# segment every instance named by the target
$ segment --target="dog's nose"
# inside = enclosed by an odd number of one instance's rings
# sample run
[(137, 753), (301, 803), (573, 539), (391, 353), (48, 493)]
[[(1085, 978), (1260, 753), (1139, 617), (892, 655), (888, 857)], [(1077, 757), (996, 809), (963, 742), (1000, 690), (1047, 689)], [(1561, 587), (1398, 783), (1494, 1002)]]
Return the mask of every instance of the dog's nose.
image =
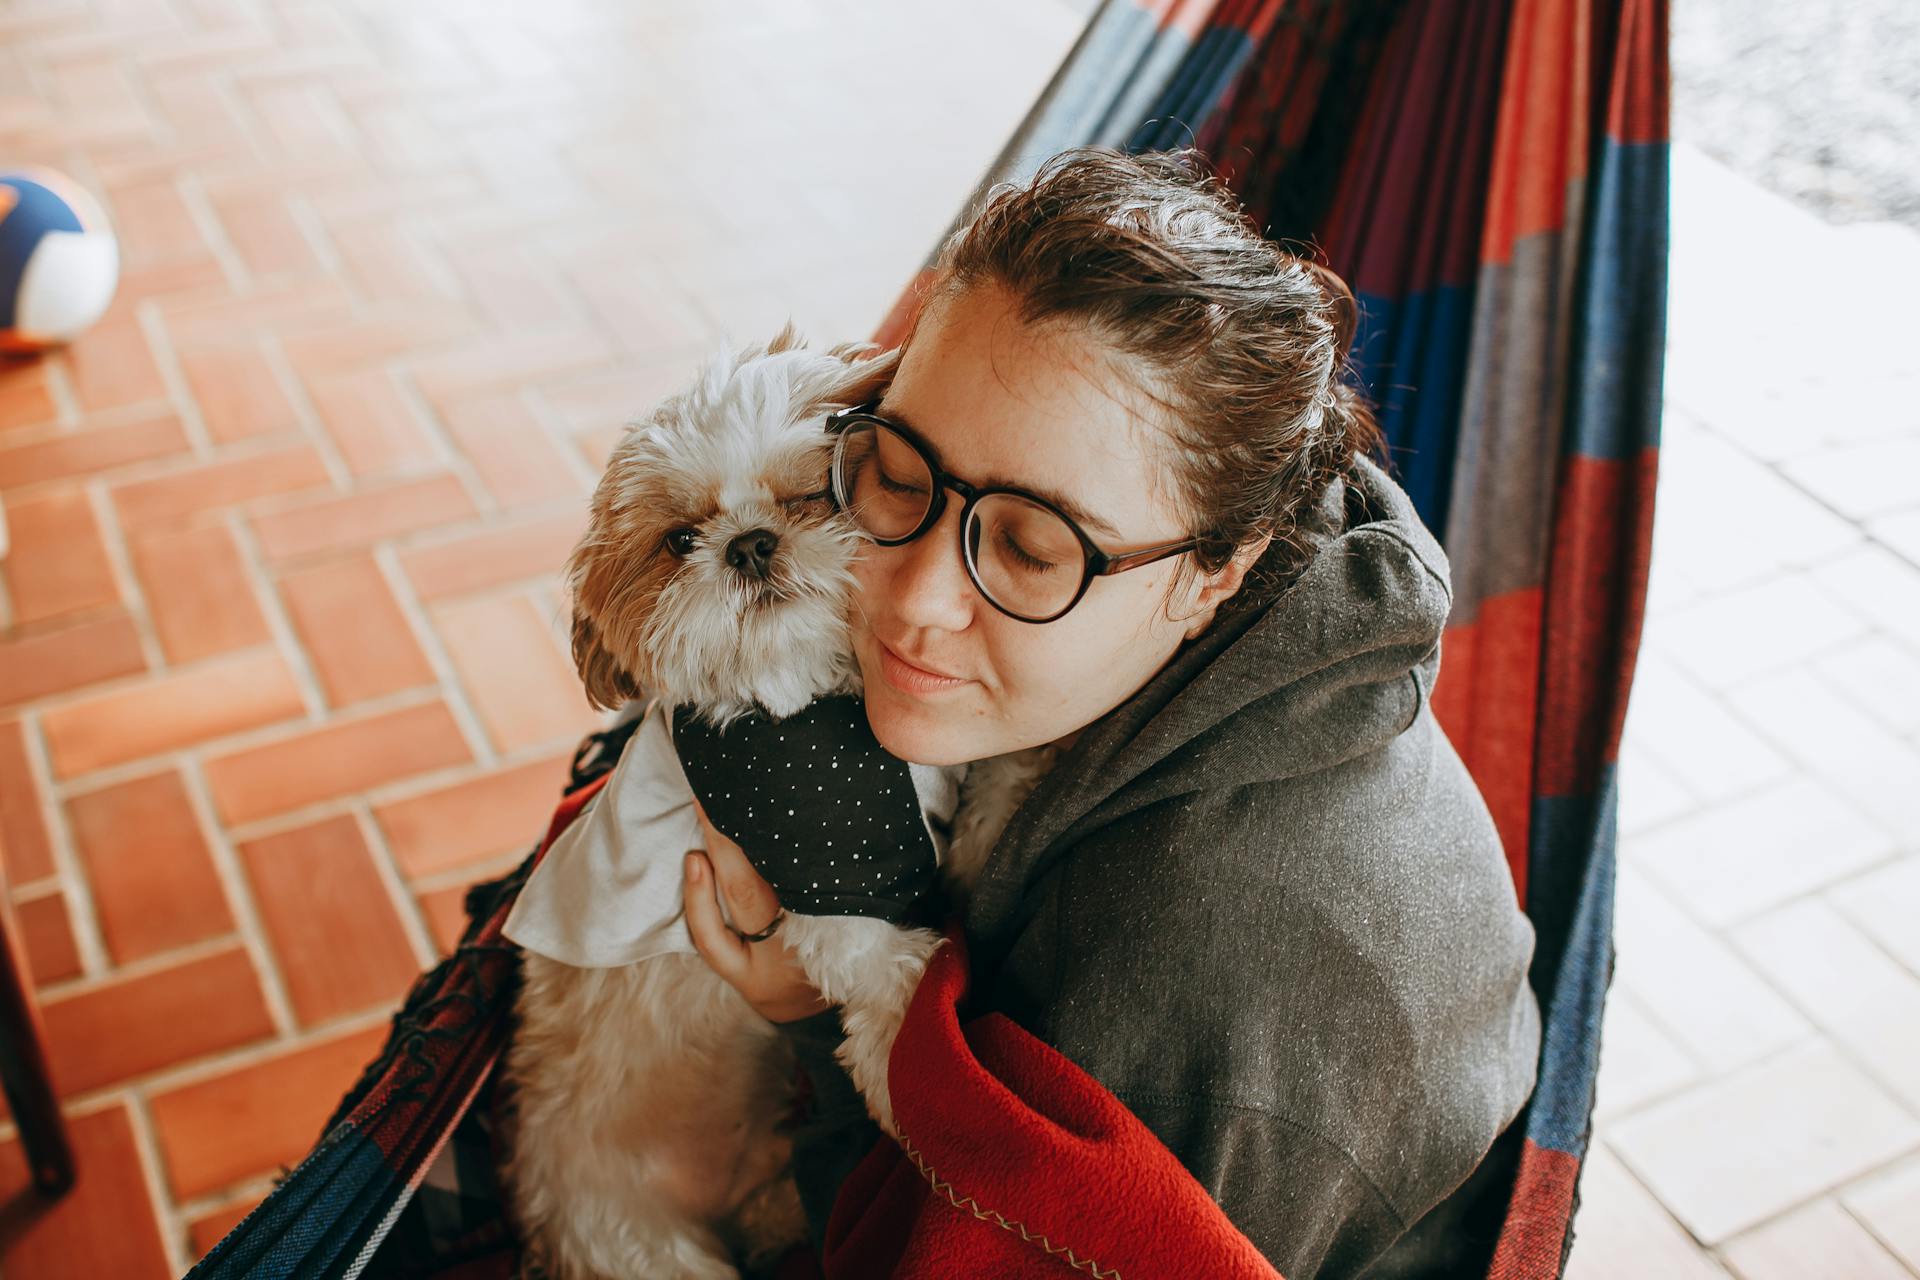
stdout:
[(773, 557), (778, 547), (778, 537), (773, 531), (762, 528), (742, 533), (730, 540), (726, 547), (725, 553), (728, 564), (746, 576), (754, 578), (765, 578), (769, 573)]

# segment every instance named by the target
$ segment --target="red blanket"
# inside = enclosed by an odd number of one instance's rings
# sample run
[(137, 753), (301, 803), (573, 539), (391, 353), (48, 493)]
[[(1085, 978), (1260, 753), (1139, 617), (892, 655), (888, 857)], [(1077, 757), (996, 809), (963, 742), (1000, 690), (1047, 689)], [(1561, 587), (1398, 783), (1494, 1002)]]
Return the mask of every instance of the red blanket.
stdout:
[(1155, 1277), (1280, 1278), (1277, 1272), (1153, 1133), (1091, 1075), (999, 1013), (959, 1023), (957, 1006), (968, 985), (964, 939), (952, 926), (911, 1003), (891, 1058), (889, 1079), (903, 1143), (880, 1142), (843, 1183), (828, 1226), (823, 1271), (828, 1280), (872, 1280), (876, 1277), (1059, 1277), (1069, 1266), (1091, 1276), (1147, 1280)]

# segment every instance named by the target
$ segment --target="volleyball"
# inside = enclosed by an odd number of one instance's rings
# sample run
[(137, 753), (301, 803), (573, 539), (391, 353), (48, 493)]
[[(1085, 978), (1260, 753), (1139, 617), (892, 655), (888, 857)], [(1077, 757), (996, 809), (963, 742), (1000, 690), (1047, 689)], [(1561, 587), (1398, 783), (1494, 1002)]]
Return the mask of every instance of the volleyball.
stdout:
[(0, 353), (28, 354), (73, 340), (100, 318), (111, 302), (119, 279), (119, 247), (101, 207), (85, 189), (61, 173), (41, 168), (0, 169)]

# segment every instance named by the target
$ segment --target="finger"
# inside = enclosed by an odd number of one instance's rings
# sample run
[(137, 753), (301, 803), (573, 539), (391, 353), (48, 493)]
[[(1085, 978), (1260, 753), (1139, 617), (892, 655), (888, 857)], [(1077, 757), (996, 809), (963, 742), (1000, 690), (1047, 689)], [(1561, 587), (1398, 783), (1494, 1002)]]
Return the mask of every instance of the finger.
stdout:
[(702, 823), (709, 863), (725, 903), (728, 917), (743, 932), (752, 933), (763, 929), (775, 919), (781, 909), (777, 892), (759, 873), (741, 847), (707, 823), (703, 815)]
[(685, 859), (683, 888), (686, 925), (695, 947), (712, 968), (723, 977), (735, 982), (747, 972), (750, 960), (750, 946), (730, 929), (722, 917), (711, 867), (704, 852), (696, 850), (688, 853)]

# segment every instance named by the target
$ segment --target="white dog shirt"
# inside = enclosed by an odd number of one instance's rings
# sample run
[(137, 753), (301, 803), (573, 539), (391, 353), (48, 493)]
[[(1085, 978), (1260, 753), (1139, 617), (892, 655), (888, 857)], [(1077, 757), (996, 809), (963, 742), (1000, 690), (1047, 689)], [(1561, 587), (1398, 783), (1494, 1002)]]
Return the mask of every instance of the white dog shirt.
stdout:
[(614, 967), (666, 953), (695, 951), (685, 925), (682, 891), (684, 855), (705, 844), (695, 805), (696, 789), (714, 827), (740, 844), (789, 909), (816, 914), (865, 914), (900, 922), (921, 909), (931, 893), (957, 801), (958, 770), (901, 762), (874, 743), (859, 698), (825, 698), (780, 722), (745, 716), (722, 730), (656, 702), (647, 708), (601, 790), (553, 842), (530, 875), (503, 925), (504, 936), (524, 948), (576, 967)]

